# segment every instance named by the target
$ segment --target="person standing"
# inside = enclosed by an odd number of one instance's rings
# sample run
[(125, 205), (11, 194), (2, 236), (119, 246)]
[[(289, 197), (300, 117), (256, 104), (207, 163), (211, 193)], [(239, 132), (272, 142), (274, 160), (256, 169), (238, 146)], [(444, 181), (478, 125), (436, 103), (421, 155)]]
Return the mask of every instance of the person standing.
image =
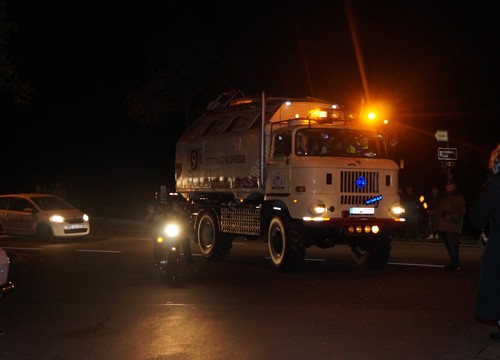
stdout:
[(488, 167), (492, 172), (492, 175), (484, 184), (478, 196), (471, 207), (469, 214), (469, 219), (472, 225), (485, 234), (485, 245), (481, 260), (481, 268), (477, 298), (476, 303), (476, 314), (479, 320), (485, 320), (492, 323), (497, 327), (497, 331), (490, 334), (491, 339), (500, 341), (500, 143), (497, 147), (490, 155)]
[(442, 238), (450, 260), (449, 264), (445, 266), (446, 269), (453, 270), (460, 270), (459, 249), (459, 238), (463, 225), (463, 221), (467, 211), (465, 199), (460, 192), (457, 183), (452, 180), (447, 180), (445, 186), (445, 194), (437, 210), (437, 230), (440, 238)]
[(441, 200), (441, 196), (439, 191), (439, 187), (436, 185), (432, 186), (430, 195), (428, 199), (426, 199), (427, 205), (427, 223), (429, 236), (427, 238), (428, 240), (433, 239), (437, 239), (439, 238), (437, 229), (436, 212), (439, 206)]

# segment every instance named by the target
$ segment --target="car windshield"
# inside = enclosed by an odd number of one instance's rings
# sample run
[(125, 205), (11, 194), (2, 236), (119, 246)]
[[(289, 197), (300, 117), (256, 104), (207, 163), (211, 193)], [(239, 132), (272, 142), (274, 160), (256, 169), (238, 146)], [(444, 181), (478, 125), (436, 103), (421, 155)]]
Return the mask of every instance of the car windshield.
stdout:
[(388, 153), (384, 137), (381, 133), (373, 131), (363, 131), (352, 129), (330, 129), (306, 128), (297, 131), (295, 139), (295, 153), (299, 156), (316, 156), (347, 157), (357, 157), (361, 156), (365, 157), (388, 158)]
[(32, 198), (33, 202), (35, 202), (40, 209), (45, 210), (64, 210), (73, 209), (73, 207), (61, 199), (57, 197), (52, 196), (48, 196), (46, 197), (36, 197)]

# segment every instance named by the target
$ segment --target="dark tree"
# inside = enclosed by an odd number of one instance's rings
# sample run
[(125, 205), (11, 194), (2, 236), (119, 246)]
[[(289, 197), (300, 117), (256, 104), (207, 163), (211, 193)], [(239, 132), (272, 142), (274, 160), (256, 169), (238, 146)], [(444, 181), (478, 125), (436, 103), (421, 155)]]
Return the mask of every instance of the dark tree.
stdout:
[(206, 97), (216, 97), (220, 87), (221, 78), (217, 76), (221, 63), (218, 58), (216, 49), (205, 39), (190, 39), (168, 44), (158, 42), (152, 43), (148, 49), (148, 72), (142, 86), (128, 97), (128, 114), (139, 123), (145, 126), (153, 126), (174, 121), (184, 120), (184, 124), (188, 124), (192, 116), (206, 101)]
[(0, 98), (11, 98), (16, 104), (25, 105), (29, 103), (31, 96), (32, 89), (29, 83), (22, 79), (15, 66), (10, 63), (9, 58), (9, 45), (11, 34), (17, 29), (14, 23), (9, 21), (7, 15), (7, 4), (5, 0), (0, 0)]

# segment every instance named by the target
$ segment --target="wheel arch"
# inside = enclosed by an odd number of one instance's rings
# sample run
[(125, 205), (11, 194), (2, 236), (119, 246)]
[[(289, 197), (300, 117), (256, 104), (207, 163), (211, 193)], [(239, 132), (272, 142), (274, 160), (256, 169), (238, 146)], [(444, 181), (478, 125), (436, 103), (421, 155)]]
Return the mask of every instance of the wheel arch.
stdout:
[(264, 202), (262, 208), (261, 225), (261, 229), (266, 229), (262, 233), (265, 238), (266, 243), (267, 241), (267, 230), (272, 219), (274, 215), (280, 214), (283, 216), (290, 217), (290, 213), (286, 204), (286, 203), (281, 200), (274, 199), (270, 200)]

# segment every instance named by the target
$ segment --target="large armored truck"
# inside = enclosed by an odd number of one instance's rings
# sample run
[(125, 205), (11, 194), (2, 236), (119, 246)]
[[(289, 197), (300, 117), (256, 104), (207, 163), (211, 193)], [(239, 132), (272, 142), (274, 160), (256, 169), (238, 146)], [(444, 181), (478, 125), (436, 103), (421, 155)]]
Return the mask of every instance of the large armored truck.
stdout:
[(193, 212), (194, 236), (204, 258), (221, 260), (230, 254), (233, 238), (240, 237), (250, 240), (262, 239), (267, 242), (272, 263), (277, 268), (284, 270), (296, 270), (301, 268), (305, 259), (306, 249), (314, 245), (324, 249), (339, 245), (349, 246), (356, 262), (364, 268), (380, 268), (387, 263), (391, 249), (391, 236), (404, 220), (399, 202), (398, 185), (398, 164), (391, 159), (392, 149), (387, 135), (378, 127), (363, 123), (355, 114), (346, 112), (332, 103), (311, 98), (297, 99), (273, 98), (263, 95), (254, 97), (246, 96), (234, 98), (234, 94), (224, 94), (208, 106), (208, 110), (196, 119), (176, 143), (175, 166), (176, 191), (196, 206)]

